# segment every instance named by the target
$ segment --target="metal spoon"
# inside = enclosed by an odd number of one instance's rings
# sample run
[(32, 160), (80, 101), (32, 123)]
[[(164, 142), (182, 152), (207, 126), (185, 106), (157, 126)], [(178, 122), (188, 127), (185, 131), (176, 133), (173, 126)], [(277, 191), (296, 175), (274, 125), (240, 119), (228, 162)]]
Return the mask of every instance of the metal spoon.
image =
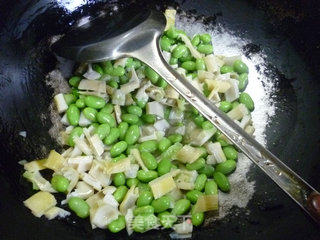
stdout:
[(73, 28), (72, 30), (53, 45), (52, 48), (58, 55), (80, 62), (96, 62), (121, 58), (130, 56), (138, 59), (144, 62), (150, 66), (206, 118), (211, 122), (224, 134), (246, 155), (257, 165), (305, 211), (320, 225), (320, 194), (304, 180), (283, 163), (279, 159), (250, 136), (222, 112), (189, 82), (171, 68), (163, 58), (159, 45), (159, 38), (164, 30), (166, 24), (166, 20), (163, 14), (158, 12), (147, 10), (142, 10), (138, 12), (134, 9), (130, 9), (111, 17), (99, 17), (81, 26)]

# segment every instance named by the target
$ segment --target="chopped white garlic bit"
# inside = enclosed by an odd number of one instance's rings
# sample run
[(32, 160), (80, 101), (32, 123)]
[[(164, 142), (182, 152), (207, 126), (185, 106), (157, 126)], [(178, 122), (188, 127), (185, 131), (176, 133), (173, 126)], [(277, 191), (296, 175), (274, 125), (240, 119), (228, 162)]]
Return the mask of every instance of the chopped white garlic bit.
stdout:
[(54, 97), (54, 101), (56, 106), (59, 113), (61, 113), (65, 112), (68, 108), (68, 106), (64, 98), (64, 96), (61, 92), (60, 94), (58, 94)]
[(156, 101), (152, 101), (154, 102), (148, 102), (146, 106), (146, 113), (148, 114), (152, 114), (157, 116), (161, 118), (164, 118), (164, 106), (160, 103)]
[(70, 215), (71, 215), (71, 213), (61, 208), (57, 207), (52, 207), (52, 208), (48, 210), (48, 211), (44, 213), (45, 217), (49, 220), (51, 220), (57, 217), (64, 218)]

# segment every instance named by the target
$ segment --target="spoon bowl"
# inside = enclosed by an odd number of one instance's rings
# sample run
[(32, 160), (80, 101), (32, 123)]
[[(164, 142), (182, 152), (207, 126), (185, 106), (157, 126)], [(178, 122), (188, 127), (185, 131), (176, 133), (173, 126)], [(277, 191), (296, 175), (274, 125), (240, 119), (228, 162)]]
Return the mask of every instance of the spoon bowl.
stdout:
[(128, 56), (128, 53), (132, 52), (145, 46), (155, 37), (159, 37), (164, 30), (166, 23), (166, 19), (162, 13), (157, 12), (146, 9), (142, 11), (138, 11), (135, 9), (130, 9), (127, 11), (119, 13), (116, 17), (104, 15), (96, 18), (82, 25), (74, 27), (70, 32), (52, 45), (52, 49), (57, 55), (80, 62), (99, 62), (107, 60), (112, 60)]

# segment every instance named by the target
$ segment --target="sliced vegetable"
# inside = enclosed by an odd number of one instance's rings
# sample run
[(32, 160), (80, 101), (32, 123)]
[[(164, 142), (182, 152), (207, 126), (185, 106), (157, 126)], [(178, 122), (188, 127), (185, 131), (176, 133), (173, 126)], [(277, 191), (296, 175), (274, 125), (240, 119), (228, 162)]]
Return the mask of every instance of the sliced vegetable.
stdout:
[(48, 210), (55, 206), (57, 202), (56, 201), (55, 197), (51, 194), (47, 192), (39, 191), (26, 200), (24, 201), (24, 205), (32, 211), (32, 214), (36, 216), (36, 217), (40, 217), (45, 214)]

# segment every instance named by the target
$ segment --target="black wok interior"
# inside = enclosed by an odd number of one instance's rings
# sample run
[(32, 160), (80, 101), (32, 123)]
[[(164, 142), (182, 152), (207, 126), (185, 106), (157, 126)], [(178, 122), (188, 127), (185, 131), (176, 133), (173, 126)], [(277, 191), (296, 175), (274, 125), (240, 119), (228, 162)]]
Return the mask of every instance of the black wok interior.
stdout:
[[(268, 148), (319, 191), (320, 189), (319, 131), (320, 54), (320, 4), (316, 1), (297, 1), (266, 0), (258, 1), (211, 0), (193, 1), (189, 0), (175, 1), (155, 1), (151, 0), (123, 1), (112, 0), (108, 1), (63, 1), (38, 0), (12, 1), (0, 0), (0, 183), (0, 239), (116, 239), (127, 239), (125, 231), (116, 235), (100, 229), (92, 230), (87, 220), (80, 220), (72, 216), (68, 219), (51, 221), (34, 217), (22, 203), (32, 192), (30, 185), (21, 178), (22, 168), (17, 162), (23, 159), (30, 160), (43, 157), (53, 148), (60, 148), (48, 132), (52, 124), (50, 118), (48, 109), (54, 92), (44, 81), (45, 75), (56, 67), (57, 60), (48, 47), (50, 37), (65, 32), (83, 16), (96, 16), (104, 9), (109, 15), (126, 7), (138, 9), (142, 6), (162, 10), (170, 5), (189, 14), (204, 17), (204, 23), (212, 25), (222, 24), (239, 36), (244, 36), (251, 42), (243, 48), (243, 53), (249, 57), (262, 51), (266, 53), (266, 72), (277, 85), (272, 97), (276, 102), (277, 110), (267, 129)], [(254, 165), (249, 172), (249, 179), (256, 181), (256, 192), (245, 209), (233, 208), (230, 214), (223, 219), (195, 229), (193, 239), (303, 239), (314, 240), (319, 239), (319, 227), (283, 192), (265, 175)], [(169, 239), (169, 230), (132, 235), (131, 239)], [(18, 133), (25, 130), (28, 136), (24, 139)], [(71, 7), (77, 3), (83, 4), (77, 7)]]

